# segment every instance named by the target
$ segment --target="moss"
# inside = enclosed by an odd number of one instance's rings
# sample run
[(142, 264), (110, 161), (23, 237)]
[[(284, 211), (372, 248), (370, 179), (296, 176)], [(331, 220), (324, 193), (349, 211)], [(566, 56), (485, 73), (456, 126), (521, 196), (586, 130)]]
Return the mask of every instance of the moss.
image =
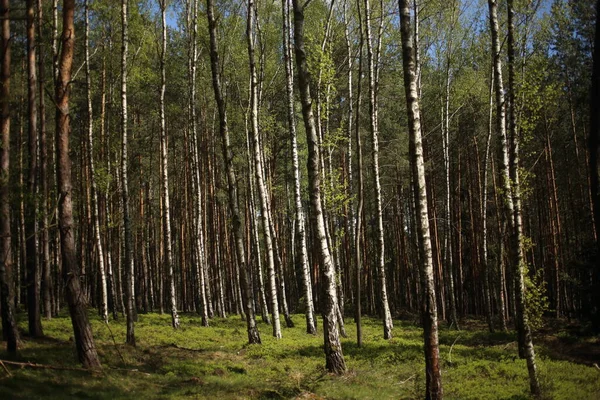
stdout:
[[(176, 331), (170, 328), (170, 315), (140, 314), (136, 329), (138, 344), (136, 348), (125, 345), (125, 320), (111, 321), (108, 328), (90, 311), (93, 332), (104, 369), (103, 373), (94, 375), (79, 371), (36, 370), (11, 368), (12, 378), (0, 371), (0, 399), (61, 399), (66, 397), (88, 399), (177, 399), (181, 398), (266, 399), (300, 398), (307, 399), (419, 399), (425, 393), (422, 329), (403, 321), (397, 321), (393, 339), (383, 341), (381, 321), (365, 317), (363, 329), (364, 346), (356, 347), (354, 323), (348, 319), (346, 326), (349, 337), (341, 340), (349, 372), (339, 377), (325, 372), (322, 336), (307, 335), (301, 323), (293, 328), (283, 328), (283, 339), (277, 340), (270, 335), (271, 328), (261, 325), (263, 345), (246, 345), (246, 324), (237, 317), (211, 320), (211, 327), (200, 327), (200, 318), (193, 314), (181, 315), (182, 328)], [(489, 334), (476, 324), (461, 332), (440, 328), (440, 351), (445, 399), (529, 399), (526, 363), (517, 358), (514, 332)], [(552, 359), (541, 345), (539, 367), (545, 397), (556, 399), (600, 398), (600, 383), (597, 370), (588, 366)], [(69, 317), (65, 315), (43, 323), (47, 338), (36, 340), (25, 340), (18, 357), (22, 360), (54, 365), (77, 366)], [(26, 330), (26, 321), (21, 317), (21, 329)], [(1, 349), (0, 358), (7, 359), (7, 354)]]

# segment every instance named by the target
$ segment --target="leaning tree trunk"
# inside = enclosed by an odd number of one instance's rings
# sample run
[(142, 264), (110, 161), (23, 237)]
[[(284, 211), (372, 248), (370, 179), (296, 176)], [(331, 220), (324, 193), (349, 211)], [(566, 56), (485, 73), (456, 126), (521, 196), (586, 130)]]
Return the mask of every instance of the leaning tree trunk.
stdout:
[(424, 330), (426, 375), (426, 399), (442, 399), (442, 391), (441, 374), (439, 360), (439, 349), (437, 319), (437, 310), (433, 269), (433, 255), (430, 235), (422, 139), (419, 98), (415, 62), (415, 55), (413, 46), (419, 46), (412, 39), (411, 30), (409, 0), (399, 0), (400, 21), (401, 25), (403, 71), (409, 126), (410, 158), (416, 190), (415, 197), (419, 242), (423, 259), (421, 275), (422, 285), (423, 313), (422, 317)]
[(95, 346), (91, 328), (88, 319), (79, 277), (79, 269), (77, 263), (74, 236), (74, 228), (72, 198), (71, 167), (71, 161), (69, 153), (69, 140), (71, 132), (69, 102), (72, 67), (74, 51), (75, 28), (74, 24), (75, 0), (63, 0), (63, 19), (62, 48), (59, 63), (59, 71), (56, 88), (56, 168), (59, 196), (58, 209), (59, 213), (58, 217), (61, 245), (63, 278), (66, 290), (66, 296), (74, 331), (75, 343), (79, 360), (85, 368), (96, 369), (101, 367)]
[(95, 167), (93, 153), (93, 113), (91, 89), (91, 74), (89, 62), (90, 61), (89, 50), (89, 0), (85, 0), (85, 54), (87, 93), (88, 123), (87, 130), (88, 128), (87, 142), (90, 173), (93, 218), (95, 239), (99, 262), (100, 288), (101, 290), (100, 315), (104, 322), (108, 323), (108, 298), (103, 247), (100, 230), (100, 222), (98, 200), (98, 191), (95, 176)]
[[(247, 28), (246, 32), (251, 82), (250, 87), (251, 94), (250, 99), (251, 128), (253, 140), (253, 144), (255, 167), (254, 167), (256, 183), (258, 191), (261, 210), (262, 225), (267, 259), (267, 273), (269, 281), (270, 297), (272, 310), (273, 330), (273, 336), (278, 339), (282, 337), (279, 315), (279, 309), (277, 293), (275, 263), (274, 244), (275, 239), (272, 235), (270, 227), (271, 223), (271, 218), (269, 208), (267, 204), (267, 195), (263, 171), (258, 126), (258, 85), (254, 54), (254, 23), (255, 13), (253, 0), (248, 0), (247, 23)], [(284, 279), (282, 275), (280, 279)]]
[(307, 333), (315, 335), (317, 333), (315, 319), (311, 277), (309, 268), (305, 221), (301, 195), (301, 183), (298, 150), (296, 125), (294, 105), (293, 80), (293, 63), (291, 49), (291, 28), (289, 14), (289, 0), (282, 0), (283, 39), (284, 59), (286, 75), (287, 112), (288, 126), (290, 133), (292, 144), (292, 160), (294, 175), (294, 198), (296, 210), (295, 214), (297, 234), (296, 253), (303, 279), (303, 295), (305, 299), (307, 331)]
[(170, 219), (170, 205), (168, 171), (168, 155), (166, 131), (165, 108), (166, 72), (165, 70), (167, 33), (166, 20), (166, 0), (159, 0), (159, 4), (161, 12), (161, 39), (160, 62), (161, 79), (160, 98), (160, 139), (161, 161), (161, 179), (163, 202), (164, 209), (162, 225), (163, 229), (163, 237), (165, 252), (165, 267), (168, 274), (169, 282), (169, 297), (171, 310), (172, 324), (173, 328), (178, 329), (180, 324), (177, 309), (175, 286), (175, 280), (173, 268), (172, 241)]
[(9, 0), (3, 0), (0, 4), (1, 37), (0, 50), (2, 57), (0, 68), (0, 132), (1, 136), (0, 143), (0, 304), (3, 336), (7, 343), (7, 351), (14, 354), (17, 350), (19, 335), (15, 318), (15, 311), (13, 299), (14, 294), (12, 274), (13, 262), (12, 253), (10, 217), (10, 186), (9, 182), (10, 170), (10, 66), (11, 59), (10, 12)]
[(540, 396), (540, 384), (538, 379), (534, 348), (527, 313), (525, 301), (524, 266), (526, 261), (523, 254), (522, 239), (523, 234), (519, 178), (519, 144), (515, 113), (515, 98), (514, 65), (515, 61), (514, 40), (514, 17), (513, 0), (508, 0), (508, 69), (509, 75), (508, 92), (509, 98), (508, 109), (510, 137), (510, 178), (512, 189), (514, 227), (511, 235), (512, 239), (512, 253), (515, 283), (516, 311), (516, 317), (519, 322), (516, 326), (520, 329), (519, 336), (523, 338), (523, 344), (530, 382), (530, 389), (533, 396)]
[(212, 79), (214, 94), (219, 116), (219, 129), (222, 142), (222, 149), (226, 170), (230, 211), (232, 215), (232, 224), (235, 243), (235, 250), (239, 267), (240, 284), (244, 303), (249, 344), (257, 344), (261, 343), (259, 332), (256, 325), (252, 292), (248, 276), (248, 268), (246, 262), (242, 225), (237, 194), (237, 182), (233, 164), (233, 153), (231, 149), (228, 127), (226, 108), (221, 86), (220, 75), (220, 64), (217, 46), (217, 23), (214, 14), (213, 0), (206, 0), (206, 8), (210, 39), (210, 52)]
[(377, 211), (377, 270), (381, 287), (380, 289), (383, 317), (383, 321), (384, 339), (391, 339), (393, 326), (388, 300), (386, 284), (384, 234), (380, 176), (379, 171), (379, 142), (378, 133), (376, 96), (374, 62), (374, 57), (372, 44), (371, 25), (371, 13), (369, 0), (364, 0), (365, 10), (365, 25), (367, 49), (367, 59), (369, 79), (369, 104), (370, 128), (372, 143), (373, 181), (375, 192), (375, 199)]
[(128, 0), (122, 0), (122, 8), (121, 12), (122, 24), (122, 48), (121, 71), (121, 84), (122, 116), (121, 133), (122, 137), (121, 158), (121, 193), (123, 212), (124, 236), (124, 257), (121, 257), (124, 261), (126, 280), (126, 304), (127, 330), (126, 343), (135, 346), (134, 319), (135, 319), (134, 298), (134, 270), (133, 247), (133, 236), (131, 224), (128, 187), (128, 136), (127, 127), (128, 123), (127, 108), (127, 78), (128, 36)]
[(37, 147), (38, 137), (37, 71), (36, 62), (35, 25), (35, 9), (34, 0), (27, 0), (26, 4), (27, 10), (27, 60), (28, 82), (28, 136), (29, 166), (27, 183), (28, 193), (28, 199), (26, 203), (26, 217), (25, 221), (26, 249), (28, 319), (29, 335), (34, 338), (43, 336), (40, 308), (40, 271), (38, 259), (38, 238), (37, 213), (38, 203), (37, 199), (38, 191), (38, 151)]
[(336, 312), (338, 306), (335, 277), (335, 270), (327, 241), (321, 198), (320, 152), (312, 107), (312, 102), (309, 85), (310, 77), (307, 63), (304, 39), (304, 5), (300, 4), (298, 0), (292, 0), (294, 15), (294, 32), (296, 63), (298, 74), (300, 96), (308, 146), (308, 171), (311, 211), (311, 217), (316, 234), (318, 253), (320, 260), (323, 289), (323, 315), (324, 347), (326, 359), (326, 369), (331, 372), (339, 374), (343, 373), (346, 369), (336, 317)]

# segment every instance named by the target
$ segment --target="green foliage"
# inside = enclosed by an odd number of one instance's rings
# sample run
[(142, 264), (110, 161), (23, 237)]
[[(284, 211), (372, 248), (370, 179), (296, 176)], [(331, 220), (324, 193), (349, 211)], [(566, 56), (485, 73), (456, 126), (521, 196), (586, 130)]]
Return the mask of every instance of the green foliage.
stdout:
[(525, 299), (527, 316), (531, 330), (539, 330), (544, 326), (543, 316), (549, 309), (549, 304), (546, 286), (543, 277), (543, 271), (540, 269), (531, 276), (524, 272), (525, 286)]

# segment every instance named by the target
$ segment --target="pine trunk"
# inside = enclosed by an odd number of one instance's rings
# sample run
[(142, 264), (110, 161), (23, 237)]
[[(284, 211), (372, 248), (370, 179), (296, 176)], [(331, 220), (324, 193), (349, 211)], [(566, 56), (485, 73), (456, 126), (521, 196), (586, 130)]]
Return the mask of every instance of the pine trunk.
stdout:
[(0, 68), (0, 132), (1, 136), (0, 143), (0, 304), (3, 336), (7, 343), (7, 351), (12, 354), (16, 353), (19, 340), (19, 333), (15, 318), (13, 274), (13, 263), (11, 238), (10, 197), (11, 188), (9, 183), (10, 169), (10, 80), (11, 76), (10, 65), (11, 61), (10, 8), (9, 0), (1, 0), (0, 5), (1, 37), (0, 52), (3, 56)]
[(74, 331), (75, 343), (79, 360), (85, 368), (92, 369), (101, 368), (87, 314), (79, 278), (79, 269), (77, 263), (74, 236), (71, 171), (71, 161), (69, 153), (69, 141), (71, 132), (69, 103), (72, 66), (74, 52), (75, 30), (74, 22), (75, 0), (63, 0), (63, 19), (62, 48), (59, 63), (59, 71), (56, 88), (56, 166), (58, 190), (60, 195), (58, 205), (59, 213), (58, 217), (61, 245), (63, 278), (66, 290), (66, 296)]

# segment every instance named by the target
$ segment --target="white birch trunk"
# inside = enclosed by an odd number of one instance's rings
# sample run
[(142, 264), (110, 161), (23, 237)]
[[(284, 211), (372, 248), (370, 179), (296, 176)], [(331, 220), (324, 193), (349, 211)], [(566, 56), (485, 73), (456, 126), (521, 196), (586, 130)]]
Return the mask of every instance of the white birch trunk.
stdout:
[(100, 222), (98, 202), (98, 191), (95, 176), (95, 166), (93, 154), (94, 150), (93, 141), (93, 111), (91, 91), (91, 79), (89, 47), (89, 0), (85, 0), (85, 55), (87, 94), (88, 122), (87, 142), (90, 171), (92, 206), (95, 240), (98, 254), (101, 294), (100, 315), (104, 322), (108, 324), (108, 302), (107, 283), (105, 269), (105, 262), (100, 230)]

